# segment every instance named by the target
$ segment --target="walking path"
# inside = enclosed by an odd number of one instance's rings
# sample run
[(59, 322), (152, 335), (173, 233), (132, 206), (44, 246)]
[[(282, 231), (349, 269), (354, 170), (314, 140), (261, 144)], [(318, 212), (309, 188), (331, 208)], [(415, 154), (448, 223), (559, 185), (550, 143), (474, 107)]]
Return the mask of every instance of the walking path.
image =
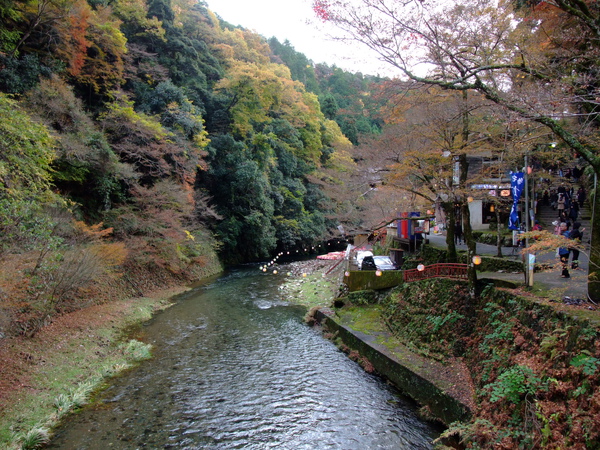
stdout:
[[(561, 265), (559, 260), (555, 256), (554, 252), (536, 255), (536, 262), (554, 268), (534, 273), (533, 278), (534, 283), (546, 290), (555, 290), (556, 296), (562, 298), (566, 296), (573, 298), (587, 299), (587, 279), (589, 263), (587, 255), (582, 252), (579, 259), (580, 263), (578, 269), (574, 270), (570, 270), (571, 278), (561, 278)], [(525, 284), (524, 273), (478, 272), (478, 278), (490, 278), (507, 280), (523, 285)], [(497, 256), (497, 246), (477, 243), (476, 249), (476, 253), (480, 255)], [(433, 234), (429, 236), (429, 244), (438, 248), (447, 248), (446, 241), (446, 236), (439, 234), (437, 235)], [(502, 253), (505, 258), (521, 258), (521, 255), (516, 256), (507, 256), (512, 254), (512, 247), (502, 247)], [(466, 251), (467, 247), (464, 243), (457, 245), (457, 249)]]

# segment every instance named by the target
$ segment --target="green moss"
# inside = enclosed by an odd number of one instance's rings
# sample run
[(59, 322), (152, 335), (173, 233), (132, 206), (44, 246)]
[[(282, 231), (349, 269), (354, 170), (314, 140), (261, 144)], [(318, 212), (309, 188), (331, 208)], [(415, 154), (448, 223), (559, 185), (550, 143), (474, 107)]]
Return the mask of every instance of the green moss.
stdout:
[(373, 305), (366, 307), (350, 307), (339, 310), (337, 312), (340, 322), (354, 330), (367, 334), (372, 334), (387, 331), (381, 316), (381, 307), (377, 305)]
[(283, 286), (283, 290), (286, 299), (295, 303), (311, 308), (318, 306), (330, 305), (337, 294), (339, 286), (335, 281), (335, 279), (323, 277), (321, 273), (313, 273), (303, 277), (289, 277)]
[(350, 271), (348, 276), (343, 279), (350, 292), (361, 290), (377, 290), (388, 289), (397, 286), (403, 282), (403, 271), (382, 271), (379, 277), (375, 271), (368, 271)]

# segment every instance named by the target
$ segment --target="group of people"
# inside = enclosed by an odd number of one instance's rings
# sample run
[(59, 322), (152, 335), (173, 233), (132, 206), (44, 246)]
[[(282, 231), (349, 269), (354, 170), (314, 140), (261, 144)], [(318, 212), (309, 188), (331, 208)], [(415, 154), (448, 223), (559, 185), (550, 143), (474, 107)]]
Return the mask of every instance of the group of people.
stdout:
[(558, 211), (558, 218), (560, 222), (565, 222), (570, 221), (575, 222), (579, 216), (579, 212), (583, 205), (586, 199), (586, 194), (585, 189), (581, 186), (575, 193), (573, 188), (567, 189), (563, 184), (556, 189), (552, 189), (549, 193), (547, 189), (543, 195), (543, 202), (550, 205), (552, 209)]
[[(558, 212), (558, 221), (554, 222), (556, 226), (555, 233), (573, 241), (572, 245), (561, 246), (557, 250), (557, 254), (562, 264), (561, 278), (570, 278), (569, 267), (569, 261), (571, 270), (579, 268), (579, 257), (580, 251), (577, 246), (582, 242), (584, 228), (581, 228), (581, 223), (577, 221), (579, 213), (586, 199), (586, 190), (581, 186), (577, 191), (572, 187), (568, 188), (563, 184), (556, 189), (545, 190), (541, 199), (543, 204), (551, 206), (553, 210)], [(457, 219), (454, 229), (455, 244), (462, 244), (464, 239), (461, 221)], [(533, 231), (542, 230), (542, 227), (536, 219)], [(516, 246), (524, 246), (524, 242), (519, 239)]]
[[(570, 245), (568, 244), (557, 249), (557, 257), (559, 257), (562, 265), (561, 277), (566, 278), (570, 278), (569, 269), (573, 270), (579, 268), (579, 253), (578, 244), (582, 242), (584, 228), (581, 227), (581, 223), (577, 221), (582, 207), (586, 199), (586, 192), (583, 186), (577, 189), (569, 185), (562, 184), (557, 188), (543, 191), (541, 200), (542, 204), (551, 206), (553, 210), (557, 211), (558, 220), (554, 222), (555, 226), (555, 233), (565, 237), (574, 242)], [(565, 176), (569, 178), (573, 177), (577, 182), (579, 173), (576, 171)], [(537, 220), (534, 229), (539, 226)]]

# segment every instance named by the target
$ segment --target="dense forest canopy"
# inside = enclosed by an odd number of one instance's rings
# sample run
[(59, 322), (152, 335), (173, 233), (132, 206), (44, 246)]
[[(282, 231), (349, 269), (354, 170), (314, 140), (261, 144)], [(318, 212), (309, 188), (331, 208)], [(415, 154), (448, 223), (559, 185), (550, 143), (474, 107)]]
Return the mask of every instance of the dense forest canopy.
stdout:
[[(502, 204), (488, 189), (473, 187), (489, 177), (505, 183), (508, 172), (534, 160), (534, 177), (562, 183), (545, 169), (571, 166), (585, 169), (577, 182), (589, 190), (594, 205), (600, 164), (599, 116), (600, 2), (593, 0), (313, 0), (316, 17), (339, 28), (340, 38), (365, 45), (405, 76), (394, 81), (313, 62), (290, 45), (224, 22), (200, 0), (0, 0), (0, 262), (0, 338), (11, 335), (33, 336), (55, 316), (104, 301), (143, 295), (152, 290), (187, 283), (220, 270), (222, 265), (264, 260), (284, 250), (301, 252), (340, 235), (341, 224), (349, 235), (382, 227), (401, 211), (426, 211), (434, 205), (446, 213), (448, 261), (458, 260), (454, 237), (454, 224), (462, 222), (469, 263), (477, 250), (468, 205), (475, 199)], [(471, 322), (456, 311), (472, 315), (478, 296), (475, 264), (468, 264), (468, 290), (453, 293), (447, 318), (460, 318), (464, 333), (448, 355), (462, 358), (468, 346), (480, 360), (478, 397), (489, 414), (475, 416), (470, 424), (456, 424), (446, 433), (460, 436), (472, 447), (597, 447), (598, 418), (589, 412), (599, 410), (598, 394), (587, 380), (598, 379), (599, 353), (571, 353), (578, 342), (592, 343), (597, 335), (565, 322), (566, 329), (531, 334), (516, 323), (514, 302), (504, 292), (484, 309), (490, 320), (478, 342)], [(600, 302), (600, 226), (590, 229), (588, 296)], [(469, 173), (469, 159), (489, 156), (489, 172)], [(439, 329), (446, 319), (423, 308), (428, 316), (419, 324)], [(517, 350), (529, 346), (535, 358), (546, 353), (547, 363), (525, 360)], [(535, 310), (521, 310), (528, 323), (547, 320)], [(600, 208), (591, 208), (593, 221), (600, 221)], [(513, 365), (496, 365), (512, 353)], [(498, 244), (501, 248), (500, 218), (497, 214)], [(567, 384), (553, 377), (572, 376)]]
[(381, 100), (374, 94), (382, 79), (314, 63), (290, 46), (224, 22), (198, 0), (0, 0), (0, 258), (26, 268), (14, 279), (15, 305), (21, 297), (34, 298), (19, 312), (7, 314), (26, 331), (34, 319), (76, 306), (77, 290), (101, 276), (127, 276), (138, 269), (188, 279), (216, 253), (225, 264), (262, 260), (282, 250), (301, 250), (339, 236), (338, 225), (361, 226), (351, 182), (357, 166), (350, 150), (366, 135), (380, 134), (382, 123), (375, 113)]
[[(54, 143), (48, 147), (52, 161), (36, 167), (48, 184), (27, 194), (31, 198), (53, 192), (79, 218), (91, 223), (102, 222), (122, 239), (155, 238), (159, 235), (177, 245), (187, 241), (187, 233), (198, 229), (209, 230), (226, 261), (237, 262), (267, 257), (278, 246), (291, 249), (324, 240), (337, 225), (335, 218), (336, 201), (320, 186), (308, 180), (323, 169), (336, 172), (335, 162), (357, 142), (361, 133), (379, 133), (380, 123), (368, 115), (370, 91), (381, 80), (322, 65), (314, 66), (306, 56), (295, 51), (287, 41), (283, 44), (221, 21), (201, 2), (186, 0), (29, 0), (1, 2), (0, 88), (4, 102), (16, 102), (18, 114), (27, 114)], [(156, 208), (164, 212), (158, 216), (145, 216)], [(9, 179), (3, 176), (2, 185), (9, 185)]]

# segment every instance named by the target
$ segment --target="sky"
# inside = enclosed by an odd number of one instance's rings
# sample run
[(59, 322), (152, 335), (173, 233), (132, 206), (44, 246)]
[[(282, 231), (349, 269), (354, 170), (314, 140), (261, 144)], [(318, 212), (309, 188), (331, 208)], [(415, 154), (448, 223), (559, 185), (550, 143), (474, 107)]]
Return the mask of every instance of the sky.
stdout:
[(384, 74), (385, 68), (369, 50), (360, 51), (357, 44), (351, 45), (334, 41), (326, 36), (325, 32), (316, 29), (323, 26), (313, 12), (311, 5), (313, 0), (207, 0), (208, 8), (226, 21), (234, 25), (238, 25), (251, 30), (267, 38), (274, 36), (282, 43), (287, 39), (295, 50), (302, 53), (314, 63), (325, 63), (331, 66), (335, 65), (347, 71), (373, 75)]

